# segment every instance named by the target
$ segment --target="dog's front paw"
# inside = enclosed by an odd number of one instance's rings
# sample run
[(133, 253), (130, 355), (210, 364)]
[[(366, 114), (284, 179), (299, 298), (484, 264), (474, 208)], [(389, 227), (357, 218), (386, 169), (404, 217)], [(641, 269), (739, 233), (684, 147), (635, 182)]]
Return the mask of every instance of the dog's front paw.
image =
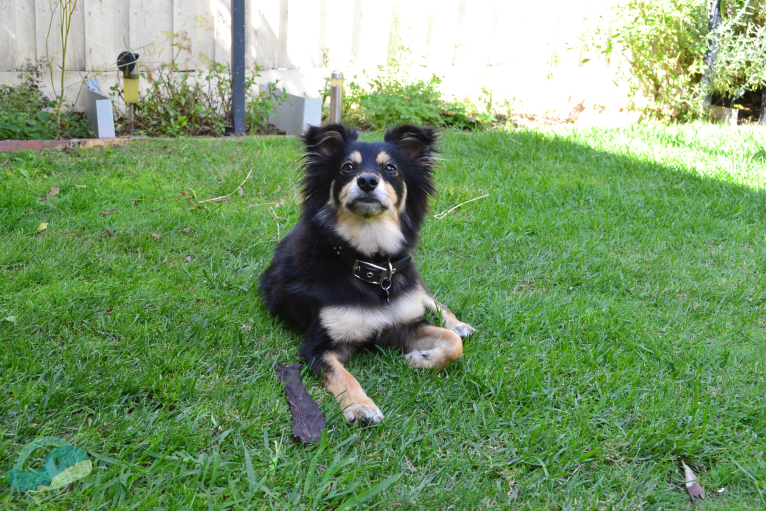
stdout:
[(366, 401), (353, 404), (344, 409), (344, 415), (348, 421), (353, 422), (360, 420), (366, 423), (379, 423), (384, 417), (382, 413), (372, 400), (368, 399)]
[(456, 322), (448, 326), (448, 329), (454, 332), (459, 335), (463, 339), (470, 337), (477, 330), (470, 325), (466, 323), (460, 322)]

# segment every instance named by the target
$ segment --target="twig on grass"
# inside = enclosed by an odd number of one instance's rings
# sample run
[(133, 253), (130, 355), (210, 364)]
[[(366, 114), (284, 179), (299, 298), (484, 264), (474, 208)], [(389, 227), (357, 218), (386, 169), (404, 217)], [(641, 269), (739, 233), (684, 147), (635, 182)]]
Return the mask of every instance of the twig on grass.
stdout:
[(444, 218), (448, 214), (461, 206), (474, 201), (485, 198), (489, 196), (489, 194), (484, 194), (484, 195), (469, 200), (459, 204), (444, 212), (434, 215), (435, 218), (440, 220)]
[(274, 210), (270, 205), (269, 208), (271, 211), (275, 219), (275, 222), (277, 226), (278, 234), (278, 243), (281, 239), (281, 235), (279, 221), (280, 217), (277, 216)]
[[(251, 168), (243, 182), (233, 191), (226, 195), (205, 200), (201, 201), (198, 201), (198, 204), (209, 202), (219, 202), (224, 199), (229, 197), (235, 193), (248, 181), (251, 176), (252, 172), (252, 168)], [(195, 196), (196, 199), (196, 193)]]

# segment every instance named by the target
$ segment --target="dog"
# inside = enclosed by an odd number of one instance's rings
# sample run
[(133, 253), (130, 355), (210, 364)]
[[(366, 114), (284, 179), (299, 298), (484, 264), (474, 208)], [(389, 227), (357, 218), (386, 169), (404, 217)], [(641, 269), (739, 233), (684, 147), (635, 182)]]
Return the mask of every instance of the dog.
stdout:
[[(434, 172), (438, 132), (431, 128), (403, 125), (386, 131), (383, 142), (359, 142), (357, 132), (340, 124), (332, 124), (321, 127), (310, 127), (303, 134), (302, 216), (290, 233), (278, 244), (270, 265), (261, 276), (260, 289), (268, 310), (298, 328), (306, 336), (299, 354), (324, 381), (325, 387), (338, 400), (348, 421), (379, 422), (385, 416), (344, 366), (352, 354), (361, 349), (379, 346), (401, 350), (410, 367), (441, 370), (462, 356), (464, 338), (474, 333), (474, 328), (458, 320), (448, 308), (434, 299), (423, 283), (410, 255), (418, 239), (419, 230), (428, 210), (428, 199), (435, 193)], [(442, 326), (434, 325), (424, 316), (427, 309), (440, 318)]]

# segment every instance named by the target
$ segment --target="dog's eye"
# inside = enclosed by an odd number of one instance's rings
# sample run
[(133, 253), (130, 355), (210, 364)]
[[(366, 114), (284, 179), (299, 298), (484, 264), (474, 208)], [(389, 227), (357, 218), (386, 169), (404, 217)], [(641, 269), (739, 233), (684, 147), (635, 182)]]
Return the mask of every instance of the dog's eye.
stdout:
[(389, 172), (395, 172), (397, 169), (395, 165), (389, 163), (385, 166), (385, 170)]
[(352, 163), (348, 162), (344, 164), (343, 164), (341, 168), (342, 171), (346, 172), (350, 172), (354, 170), (354, 167)]

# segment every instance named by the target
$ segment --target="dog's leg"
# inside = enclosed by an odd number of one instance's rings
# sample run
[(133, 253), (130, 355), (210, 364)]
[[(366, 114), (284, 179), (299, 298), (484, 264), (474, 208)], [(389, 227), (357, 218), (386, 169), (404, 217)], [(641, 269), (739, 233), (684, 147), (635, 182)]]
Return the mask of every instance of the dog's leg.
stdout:
[(405, 358), (411, 367), (420, 368), (434, 368), (441, 370), (462, 356), (463, 348), (461, 337), (455, 331), (429, 324), (425, 324), (417, 328), (415, 339), (407, 345)]
[(426, 291), (424, 294), (424, 303), (425, 307), (438, 317), (441, 317), (442, 326), (458, 334), (461, 338), (465, 338), (471, 335), (476, 330), (472, 326), (459, 320), (445, 305), (435, 300), (433, 296)]
[(381, 421), (384, 417), (381, 411), (366, 394), (358, 382), (346, 369), (341, 362), (338, 354), (333, 352), (327, 352), (323, 354), (325, 385), (328, 391), (333, 394), (343, 409), (343, 413), (347, 420), (353, 422), (358, 419), (374, 423)]

